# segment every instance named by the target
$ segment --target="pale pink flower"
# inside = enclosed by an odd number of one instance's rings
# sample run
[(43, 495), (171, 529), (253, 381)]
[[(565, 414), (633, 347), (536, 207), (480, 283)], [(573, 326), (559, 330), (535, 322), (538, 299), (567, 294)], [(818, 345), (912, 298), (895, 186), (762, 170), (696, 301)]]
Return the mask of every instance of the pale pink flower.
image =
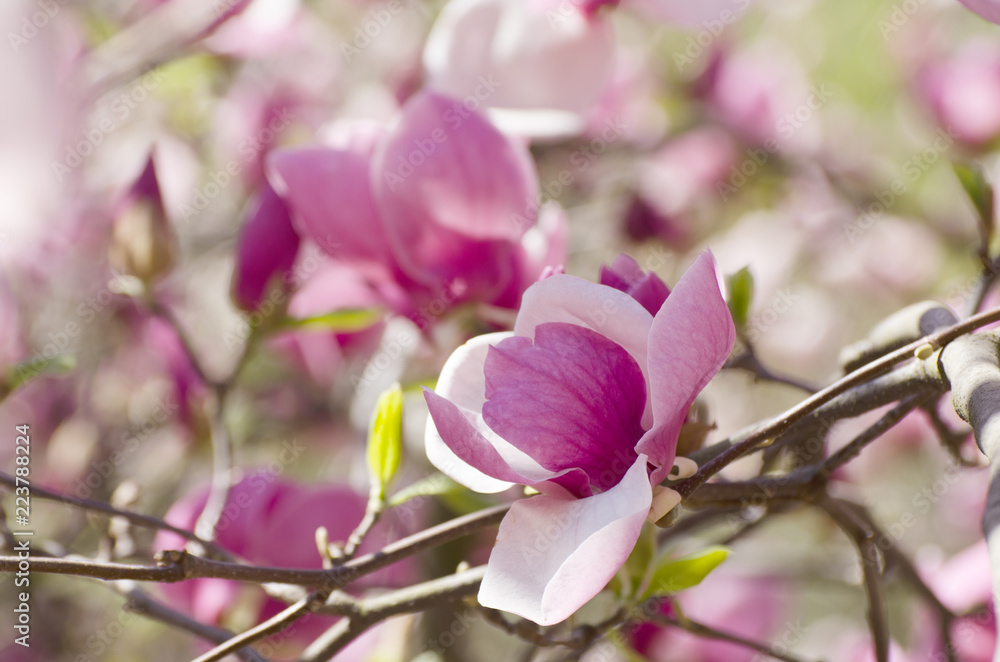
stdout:
[(606, 17), (573, 3), (554, 0), (452, 0), (442, 10), (428, 38), (424, 53), (428, 88), (455, 97), (467, 110), (490, 109), (491, 118), (503, 128), (517, 134), (532, 137), (561, 137), (580, 133), (586, 126), (585, 116), (599, 100), (610, 82), (614, 68), (615, 50), (613, 31)]
[(928, 63), (923, 69), (919, 78), (919, 90), (933, 112), (938, 122), (959, 140), (969, 145), (982, 146), (1000, 135), (1000, 50), (994, 42), (989, 40), (977, 40), (966, 43), (951, 57)]
[(478, 492), (497, 492), (516, 484), (531, 485), (542, 494), (515, 502), (502, 523), (479, 595), (481, 604), (511, 612), (541, 624), (554, 624), (567, 618), (602, 589), (627, 558), (654, 503), (654, 488), (672, 468), (679, 431), (696, 396), (721, 366), (732, 348), (735, 332), (720, 289), (714, 258), (707, 252), (699, 256), (660, 307), (651, 295), (641, 304), (627, 291), (645, 291), (631, 264), (621, 260), (601, 279), (622, 289), (558, 273), (535, 284), (526, 292), (513, 332), (475, 337), (455, 352), (445, 364), (434, 392), (424, 391), (431, 415), (425, 440), (429, 459), (444, 473)]

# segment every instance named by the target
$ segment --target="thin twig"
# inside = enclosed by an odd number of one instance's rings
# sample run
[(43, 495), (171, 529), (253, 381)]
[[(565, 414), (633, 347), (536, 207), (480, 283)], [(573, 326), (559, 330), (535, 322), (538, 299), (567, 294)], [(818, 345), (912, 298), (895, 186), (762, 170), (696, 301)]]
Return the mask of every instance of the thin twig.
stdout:
[(867, 428), (850, 442), (825, 460), (818, 469), (816, 475), (822, 479), (828, 478), (834, 471), (859, 455), (864, 448), (873, 441), (884, 434), (928, 398), (928, 394), (915, 394), (903, 400), (895, 407), (883, 416), (875, 423)]
[(990, 260), (985, 252), (989, 246), (984, 246), (980, 251), (979, 255), (982, 265), (982, 269), (966, 302), (964, 313), (966, 318), (977, 313), (990, 289), (1000, 274), (1000, 256)]
[(792, 387), (811, 394), (817, 392), (817, 388), (791, 377), (776, 374), (764, 366), (757, 357), (754, 348), (745, 340), (744, 350), (737, 354), (727, 361), (723, 368), (743, 370), (753, 375), (755, 382), (768, 381)]
[[(98, 562), (88, 559), (53, 559), (34, 557), (28, 558), (33, 572), (76, 575), (108, 580), (125, 579), (171, 583), (197, 578), (216, 578), (255, 583), (270, 583), (315, 586), (342, 587), (363, 576), (379, 570), (407, 557), (497, 524), (507, 512), (509, 505), (500, 505), (448, 521), (385, 546), (382, 550), (361, 556), (327, 570), (314, 570), (245, 565), (208, 559), (177, 550), (163, 551), (157, 554), (158, 566)], [(16, 571), (20, 559), (15, 556), (0, 556), (0, 571)]]
[(244, 632), (225, 641), (203, 655), (197, 658), (192, 662), (217, 662), (230, 654), (259, 640), (280, 632), (284, 630), (301, 617), (315, 610), (326, 598), (320, 593), (313, 593), (285, 609), (273, 617)]
[(924, 337), (862, 367), (808, 398), (779, 416), (759, 427), (745, 438), (725, 450), (701, 467), (697, 474), (673, 487), (685, 499), (712, 476), (731, 463), (750, 452), (762, 447), (819, 407), (855, 386), (862, 384), (891, 369), (895, 364), (913, 358), (915, 350), (925, 347), (939, 348), (981, 326), (1000, 320), (1000, 307), (972, 317), (957, 324)]
[(879, 560), (879, 550), (873, 530), (864, 519), (858, 517), (855, 511), (840, 500), (831, 498), (820, 502), (822, 508), (854, 543), (858, 551), (868, 602), (868, 614), (869, 626), (873, 639), (875, 654), (877, 662), (888, 662), (889, 658), (890, 635), (888, 626), (887, 611), (882, 584), (882, 573)]
[(477, 593), (486, 569), (484, 565), (455, 574), (425, 582), (380, 596), (358, 601), (354, 613), (340, 620), (310, 645), (298, 662), (323, 662), (330, 659), (366, 630), (376, 624), (398, 614), (419, 612), (431, 606), (458, 599)]
[(658, 625), (675, 627), (701, 637), (724, 641), (738, 645), (785, 662), (803, 662), (803, 658), (780, 652), (766, 644), (746, 638), (736, 634), (720, 630), (705, 624), (691, 620), (685, 616), (682, 620), (663, 615), (657, 614), (650, 617), (650, 621)]
[[(941, 644), (947, 658), (947, 662), (958, 662), (956, 654), (956, 647), (952, 644), (950, 627), (956, 616), (947, 606), (942, 603), (932, 589), (928, 586), (905, 553), (894, 544), (883, 547), (880, 543), (880, 548), (885, 557), (887, 570), (891, 568), (899, 571), (903, 579), (913, 587), (916, 591), (934, 610), (938, 616), (942, 640)], [(881, 541), (885, 539), (885, 534), (875, 522), (868, 510), (862, 505), (843, 500), (843, 505), (851, 510), (871, 528), (874, 540)]]
[[(222, 628), (218, 628), (203, 624), (188, 617), (155, 600), (143, 591), (135, 587), (130, 586), (131, 582), (116, 582), (111, 585), (128, 600), (122, 609), (191, 633), (207, 641), (218, 644), (229, 640), (235, 636), (232, 632)], [(235, 655), (245, 662), (267, 662), (266, 658), (251, 648), (248, 647), (234, 651)]]
[[(233, 556), (229, 552), (217, 545), (201, 538), (192, 532), (172, 525), (161, 519), (152, 516), (116, 508), (103, 502), (69, 496), (32, 484), (31, 489), (31, 497), (59, 502), (83, 509), (105, 513), (112, 516), (121, 517), (138, 526), (168, 531), (201, 545), (215, 557), (226, 560), (232, 560)], [(0, 471), (0, 484), (13, 488), (16, 486), (15, 478)]]

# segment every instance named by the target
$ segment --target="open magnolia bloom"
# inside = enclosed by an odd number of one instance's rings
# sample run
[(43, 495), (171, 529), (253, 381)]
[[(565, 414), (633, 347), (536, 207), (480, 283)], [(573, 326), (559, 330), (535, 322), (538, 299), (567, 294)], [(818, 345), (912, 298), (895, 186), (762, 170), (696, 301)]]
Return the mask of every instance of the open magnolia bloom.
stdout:
[(652, 508), (654, 519), (664, 514), (658, 485), (673, 467), (679, 431), (697, 394), (720, 368), (732, 349), (736, 333), (721, 291), (714, 257), (708, 251), (700, 255), (669, 295), (665, 286), (655, 288), (632, 260), (619, 258), (598, 284), (564, 274), (554, 275), (527, 288), (513, 332), (480, 335), (459, 348), (446, 362), (434, 392), (424, 390), (430, 413), (426, 437), (427, 456), (441, 471), (475, 491), (498, 492), (518, 483), (531, 486), (541, 494), (515, 502), (501, 524), (478, 598), (483, 605), (511, 612), (543, 625), (559, 623), (600, 592), (627, 559)]

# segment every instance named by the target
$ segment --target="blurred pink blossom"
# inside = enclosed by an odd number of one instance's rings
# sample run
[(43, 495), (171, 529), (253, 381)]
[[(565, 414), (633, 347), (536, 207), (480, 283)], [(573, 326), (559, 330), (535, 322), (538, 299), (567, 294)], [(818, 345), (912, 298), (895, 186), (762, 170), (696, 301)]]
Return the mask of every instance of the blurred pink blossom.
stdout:
[[(331, 542), (345, 541), (364, 516), (366, 498), (348, 486), (335, 484), (306, 486), (277, 478), (276, 465), (249, 474), (230, 489), (225, 508), (216, 528), (216, 543), (249, 562), (266, 566), (321, 569), (322, 565), (315, 541), (315, 530), (325, 525)], [(209, 578), (162, 586), (169, 600), (205, 623), (221, 624), (241, 593), (242, 585), (232, 581)], [(193, 527), (207, 500), (207, 489), (177, 501), (164, 518), (173, 525), (189, 530)], [(394, 585), (411, 579), (411, 567), (405, 563), (395, 565), (367, 577), (355, 585)], [(294, 641), (305, 644), (320, 634), (337, 619), (328, 617), (314, 616), (298, 623), (294, 633)], [(183, 549), (187, 541), (171, 532), (160, 532), (154, 541), (155, 549)], [(258, 621), (274, 615), (288, 605), (260, 594)], [(361, 548), (366, 551), (378, 548), (386, 542), (386, 526), (379, 525)], [(280, 460), (289, 455), (294, 459), (297, 449), (290, 443), (279, 454)]]
[[(778, 631), (784, 606), (783, 593), (785, 589), (778, 581), (764, 577), (742, 577), (721, 570), (710, 575), (698, 586), (682, 593), (678, 598), (685, 615), (700, 622), (727, 632), (770, 643), (779, 650), (791, 651), (803, 635), (802, 622), (795, 619), (785, 623), (784, 631)], [(629, 645), (651, 662), (749, 662), (759, 660), (759, 654), (743, 646), (693, 635), (677, 628), (661, 627), (647, 623), (628, 631)], [(660, 612), (671, 616), (670, 603), (664, 602)]]
[[(457, 350), (445, 364), (435, 391), (424, 390), (430, 413), (426, 437), (427, 456), (443, 473), (479, 492), (497, 492), (519, 483), (537, 488), (542, 494), (515, 502), (502, 523), (479, 595), (482, 604), (514, 613), (543, 625), (562, 622), (600, 591), (626, 560), (652, 507), (657, 517), (663, 514), (652, 489), (672, 468), (679, 430), (695, 397), (722, 365), (732, 348), (735, 332), (721, 292), (714, 258), (706, 251), (690, 267), (668, 298), (652, 278), (638, 277), (636, 264), (621, 259), (603, 274), (601, 285), (568, 275), (552, 275), (526, 291), (513, 332), (478, 336)], [(638, 302), (630, 293), (646, 291), (641, 282), (659, 292)], [(628, 287), (622, 275), (639, 288)]]
[(491, 118), (503, 128), (517, 134), (533, 137), (557, 137), (578, 134), (585, 128), (585, 116), (598, 101), (610, 81), (614, 66), (615, 46), (611, 25), (603, 14), (595, 13), (590, 5), (579, 7), (570, 2), (551, 0), (452, 0), (442, 10), (428, 38), (424, 53), (428, 88), (455, 97), (467, 110), (490, 109)]
[(506, 138), (478, 112), (469, 112), (458, 101), (426, 91), (410, 99), (395, 122), (386, 127), (369, 123), (343, 124), (333, 137), (334, 147), (279, 150), (270, 160), (273, 184), (292, 210), (294, 227), (343, 264), (351, 265), (367, 278), (395, 312), (416, 319), (427, 306), (446, 310), (462, 303), (476, 301), (509, 308), (516, 307), (525, 288), (536, 280), (546, 265), (564, 263), (566, 220), (560, 208), (550, 205), (539, 207), (537, 175), (525, 146)]
[(997, 0), (958, 0), (967, 8), (986, 20), (1000, 25), (1000, 2)]
[(240, 309), (251, 311), (257, 308), (268, 294), (269, 285), (285, 285), (285, 277), (290, 271), (299, 252), (300, 238), (293, 228), (288, 210), (284, 202), (265, 181), (249, 205), (250, 211), (241, 231), (236, 250), (236, 263), (232, 288), (233, 299)]
[[(954, 137), (968, 145), (981, 147), (1000, 135), (1000, 49), (993, 40), (972, 40), (963, 44), (957, 52), (946, 58), (929, 62), (920, 73), (918, 83), (919, 91), (941, 125), (950, 131)], [(993, 3), (983, 3), (996, 7), (1000, 6)]]

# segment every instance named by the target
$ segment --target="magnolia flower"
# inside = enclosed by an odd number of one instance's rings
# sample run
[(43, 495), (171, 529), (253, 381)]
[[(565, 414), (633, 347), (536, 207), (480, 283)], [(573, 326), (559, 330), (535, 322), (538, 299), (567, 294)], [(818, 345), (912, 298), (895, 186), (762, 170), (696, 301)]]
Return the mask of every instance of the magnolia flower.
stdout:
[(414, 317), (427, 304), (441, 310), (470, 300), (515, 308), (524, 289), (537, 279), (546, 264), (562, 262), (566, 219), (559, 207), (539, 207), (537, 176), (526, 147), (504, 136), (480, 114), (445, 96), (426, 91), (410, 99), (395, 123), (386, 128), (369, 122), (341, 125), (333, 136), (334, 147), (279, 150), (269, 158), (273, 184), (291, 208), (294, 227), (340, 261), (364, 273), (396, 312)]
[[(544, 625), (561, 622), (598, 593), (627, 559), (648, 516), (657, 519), (677, 503), (677, 493), (657, 487), (673, 467), (679, 430), (695, 397), (722, 365), (734, 344), (735, 331), (720, 289), (714, 258), (708, 251), (699, 257), (653, 314), (627, 291), (562, 274), (553, 275), (527, 289), (513, 332), (477, 336), (458, 349), (445, 364), (434, 392), (424, 390), (430, 413), (426, 436), (427, 457), (445, 474), (479, 492), (498, 492), (516, 483), (531, 486), (541, 494), (515, 502), (502, 523), (479, 594), (481, 604), (507, 611)], [(630, 290), (621, 274), (633, 265), (618, 261), (605, 279)]]
[(595, 11), (599, 3), (587, 3), (583, 6), (557, 0), (453, 0), (446, 4), (428, 38), (423, 57), (429, 88), (457, 97), (468, 109), (489, 108), (492, 119), (505, 129), (530, 137), (559, 137), (580, 133), (586, 126), (585, 116), (597, 103), (609, 84), (614, 67), (615, 49), (613, 30), (607, 18)]
[(279, 278), (279, 284), (291, 270), (299, 251), (300, 237), (293, 229), (286, 205), (265, 181), (251, 204), (251, 210), (240, 234), (236, 252), (236, 263), (232, 286), (233, 299), (241, 309), (251, 311), (257, 308), (269, 293), (267, 287)]
[[(741, 636), (771, 641), (788, 649), (802, 638), (801, 624), (789, 622), (784, 633), (777, 632), (786, 608), (784, 597), (786, 589), (779, 580), (769, 577), (750, 577), (719, 571), (710, 575), (697, 587), (685, 592), (677, 598), (685, 616)], [(645, 659), (651, 662), (757, 662), (762, 659), (759, 653), (740, 645), (699, 636), (671, 627), (666, 627), (647, 622), (630, 627), (625, 633), (630, 646)], [(670, 601), (662, 601), (659, 612), (672, 618), (677, 616)]]
[(993, 23), (1000, 24), (1000, 1), (996, 0), (959, 0), (964, 6), (984, 19)]
[[(253, 472), (230, 488), (225, 508), (216, 527), (215, 543), (252, 563), (279, 567), (320, 569), (322, 564), (315, 540), (316, 528), (326, 526), (330, 541), (345, 541), (361, 520), (365, 511), (366, 497), (345, 485), (305, 486), (277, 478), (279, 466), (276, 461), (271, 467)], [(223, 623), (231, 609), (241, 603), (256, 605), (258, 621), (272, 617), (288, 605), (259, 594), (256, 604), (248, 600), (249, 596), (238, 582), (213, 578), (202, 578), (162, 587), (169, 600), (188, 611), (199, 621), (214, 624)], [(176, 502), (164, 519), (179, 528), (192, 529), (207, 500), (207, 489)], [(412, 568), (403, 562), (364, 578), (362, 585), (401, 584), (411, 579)], [(316, 616), (298, 624), (294, 634), (294, 642), (305, 643), (319, 635), (335, 621), (330, 617)], [(183, 549), (186, 541), (176, 534), (161, 531), (154, 541), (154, 547), (160, 549)], [(378, 549), (386, 540), (385, 526), (380, 524), (361, 548), (366, 551)], [(295, 443), (286, 443), (277, 458), (286, 462), (294, 459), (301, 450)], [(367, 659), (359, 654), (344, 659)]]
[(941, 126), (946, 128), (950, 135), (968, 145), (982, 147), (1000, 135), (1000, 50), (993, 41), (978, 40), (965, 43), (957, 53), (948, 58), (927, 64), (920, 73), (919, 90)]

